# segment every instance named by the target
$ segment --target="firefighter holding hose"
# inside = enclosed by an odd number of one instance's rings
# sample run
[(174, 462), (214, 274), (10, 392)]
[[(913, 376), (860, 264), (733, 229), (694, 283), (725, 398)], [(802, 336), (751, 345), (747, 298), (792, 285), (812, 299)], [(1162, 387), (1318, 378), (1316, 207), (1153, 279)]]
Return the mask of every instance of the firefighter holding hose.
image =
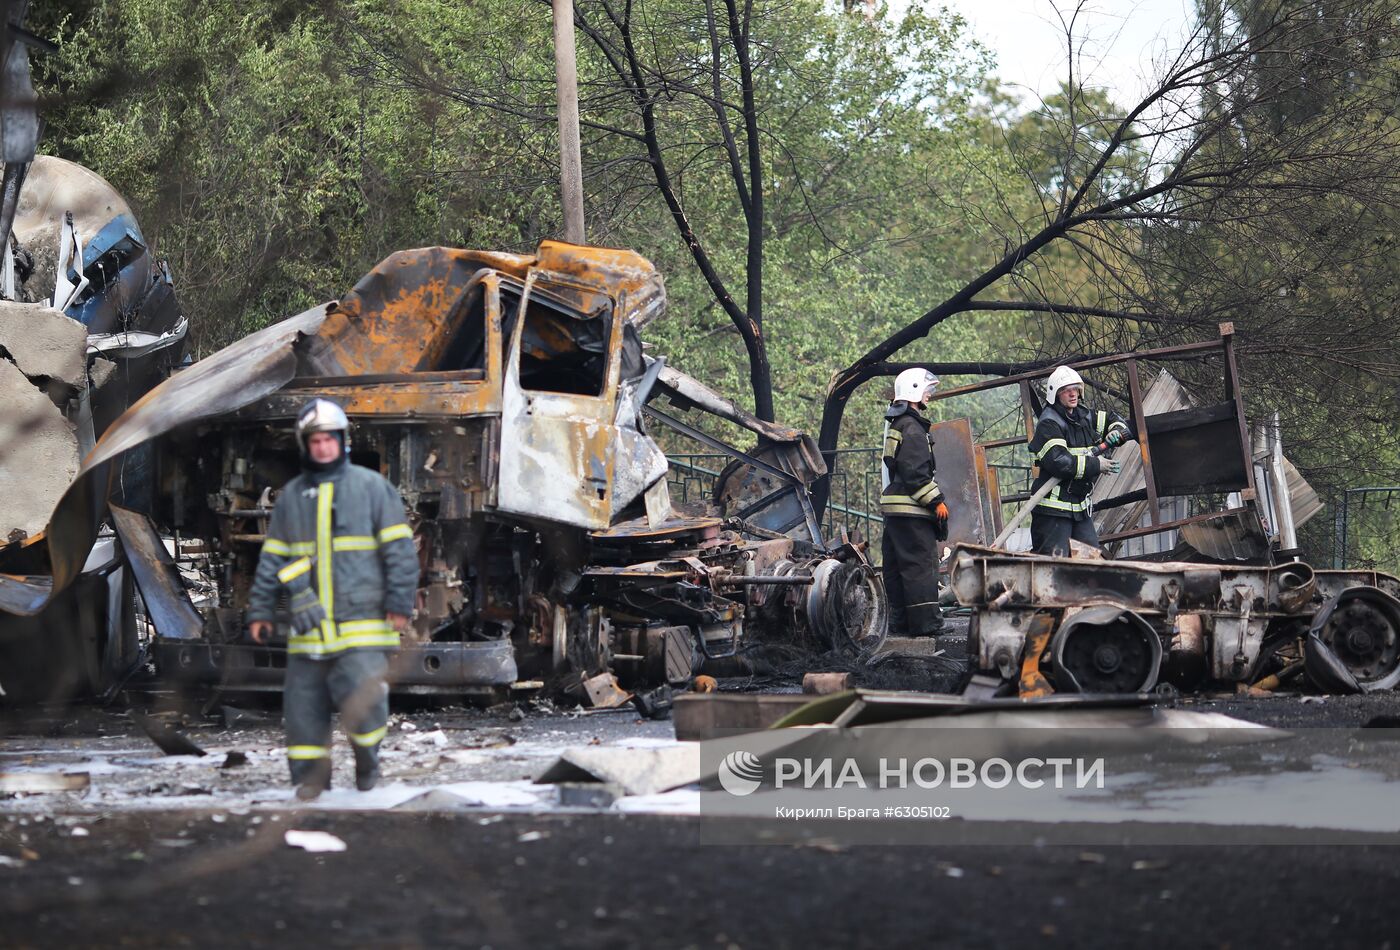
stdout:
[(1084, 379), (1070, 367), (1058, 366), (1049, 376), (1046, 389), (1047, 406), (1041, 411), (1029, 449), (1039, 469), (1031, 490), (1033, 495), (1054, 479), (1058, 481), (1034, 506), (1031, 515), (1032, 551), (1041, 554), (1069, 556), (1071, 539), (1097, 547), (1101, 546), (1092, 518), (1091, 492), (1095, 481), (1103, 473), (1117, 474), (1121, 469), (1121, 462), (1101, 454), (1136, 437), (1123, 417), (1109, 410), (1090, 411), (1083, 403)]

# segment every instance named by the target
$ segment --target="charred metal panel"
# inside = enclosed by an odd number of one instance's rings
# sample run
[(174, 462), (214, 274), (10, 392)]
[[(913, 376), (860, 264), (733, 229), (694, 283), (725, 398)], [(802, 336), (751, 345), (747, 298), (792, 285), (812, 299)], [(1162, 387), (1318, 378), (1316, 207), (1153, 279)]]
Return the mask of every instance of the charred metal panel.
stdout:
[(933, 424), (929, 431), (937, 464), (936, 479), (947, 500), (949, 512), (949, 531), (946, 545), (960, 543), (986, 544), (991, 540), (984, 516), (983, 499), (987, 485), (984, 453), (980, 458), (974, 443), (970, 420), (962, 418)]
[(1250, 486), (1244, 462), (1250, 447), (1241, 444), (1235, 402), (1178, 410), (1147, 417), (1146, 423), (1153, 450), (1152, 469), (1156, 477), (1158, 494), (1163, 496), (1240, 490)]
[(154, 525), (146, 515), (113, 505), (110, 511), (113, 521), (150, 617), (160, 635), (172, 639), (192, 639), (200, 636), (204, 628), (204, 620), (191, 602), (174, 562)]

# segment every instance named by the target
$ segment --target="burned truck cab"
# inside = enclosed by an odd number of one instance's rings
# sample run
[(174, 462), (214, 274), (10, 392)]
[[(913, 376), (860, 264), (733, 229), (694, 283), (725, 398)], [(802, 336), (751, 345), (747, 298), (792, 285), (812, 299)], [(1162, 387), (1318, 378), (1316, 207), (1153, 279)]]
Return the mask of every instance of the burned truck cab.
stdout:
[[(294, 343), (295, 369), (285, 384), (226, 413), (172, 430), (160, 441), (160, 500), (153, 521), (170, 542), (187, 591), (204, 591), (201, 628), (156, 623), (160, 670), (178, 679), (255, 689), (279, 687), (284, 648), (255, 646), (243, 640), (243, 609), (277, 493), (300, 468), (292, 421), (305, 402), (320, 396), (340, 403), (351, 420), (351, 461), (383, 473), (403, 495), (422, 569), (412, 632), (394, 665), (395, 690), (470, 695), (555, 684), (596, 701), (622, 694), (621, 686), (687, 682), (709, 658), (735, 656), (746, 631), (800, 627), (807, 614), (851, 616), (856, 641), (884, 636), (883, 595), (874, 572), (851, 544), (831, 550), (805, 521), (798, 537), (726, 523), (723, 511), (673, 513), (666, 484), (667, 458), (646, 430), (647, 398), (678, 382), (676, 373), (642, 354), (640, 330), (664, 310), (664, 285), (650, 264), (631, 252), (545, 242), (534, 257), (439, 248), (398, 252), (375, 268)], [(800, 447), (777, 457), (819, 459), (806, 436), (771, 428)], [(788, 462), (784, 491), (806, 491), (802, 466)], [(832, 610), (826, 597), (844, 598), (854, 609)]]

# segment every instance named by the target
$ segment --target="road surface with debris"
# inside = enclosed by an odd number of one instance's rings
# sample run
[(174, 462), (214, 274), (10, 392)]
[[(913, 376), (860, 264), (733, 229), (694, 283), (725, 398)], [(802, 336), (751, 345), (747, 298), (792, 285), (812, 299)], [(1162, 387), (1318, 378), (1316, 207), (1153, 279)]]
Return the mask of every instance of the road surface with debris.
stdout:
[[(1376, 830), (1311, 836), (1306, 815), (1243, 846), (1211, 845), (1220, 830), (1178, 819), (1175, 846), (1163, 844), (1141, 822), (1114, 823), (1108, 841), (1086, 846), (1078, 825), (1005, 816), (989, 838), (986, 823), (951, 821), (936, 845), (874, 847), (843, 844), (839, 828), (815, 821), (767, 846), (762, 825), (697, 815), (640, 796), (595, 808), (562, 807), (558, 788), (533, 782), (566, 748), (656, 749), (675, 745), (670, 722), (639, 720), (634, 712), (565, 713), (545, 705), (480, 710), (449, 708), (395, 714), (385, 746), (383, 785), (366, 796), (343, 788), (352, 772), (346, 749), (337, 750), (337, 788), (311, 806), (290, 800), (275, 708), (221, 708), (208, 718), (186, 718), (180, 730), (209, 754), (162, 756), (124, 712), (87, 708), (11, 723), (0, 749), (5, 775), (87, 773), (84, 790), (9, 795), (0, 824), (0, 928), (9, 947), (282, 945), (310, 938), (334, 946), (538, 945), (807, 946), (844, 942), (906, 944), (937, 939), (970, 946), (1000, 946), (1021, 938), (1053, 944), (1156, 943), (1242, 946), (1267, 937), (1276, 946), (1383, 945), (1393, 927), (1388, 912), (1398, 834)], [(1385, 694), (1304, 702), (1300, 697), (1182, 700), (1179, 709), (1225, 713), (1267, 725), (1351, 730), (1400, 722), (1397, 696)], [(326, 832), (333, 851), (318, 853), (288, 846), (288, 831)], [(714, 845), (747, 835), (751, 845)]]

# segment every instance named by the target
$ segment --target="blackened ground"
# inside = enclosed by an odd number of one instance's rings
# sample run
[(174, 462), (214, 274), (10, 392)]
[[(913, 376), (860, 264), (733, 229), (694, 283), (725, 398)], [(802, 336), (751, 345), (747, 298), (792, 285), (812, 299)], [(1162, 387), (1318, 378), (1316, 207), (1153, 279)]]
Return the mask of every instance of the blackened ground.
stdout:
[[(128, 814), (92, 822), (80, 838), (69, 825), (0, 823), (7, 853), (23, 846), (39, 856), (21, 868), (0, 868), (0, 932), (6, 947), (352, 946), (357, 947), (728, 947), (915, 946), (1146, 946), (1245, 947), (1392, 946), (1399, 867), (1394, 840), (1359, 845), (1215, 847), (1133, 845), (1126, 825), (1121, 846), (1091, 850), (1052, 843), (1073, 829), (1005, 825), (1009, 845), (961, 845), (953, 822), (948, 844), (934, 847), (837, 848), (815, 824), (802, 845), (708, 846), (715, 819), (607, 815), (551, 816), (282, 814), (212, 818), (189, 813)], [(315, 855), (283, 846), (288, 827), (331, 831), (348, 843), (347, 852)]]

